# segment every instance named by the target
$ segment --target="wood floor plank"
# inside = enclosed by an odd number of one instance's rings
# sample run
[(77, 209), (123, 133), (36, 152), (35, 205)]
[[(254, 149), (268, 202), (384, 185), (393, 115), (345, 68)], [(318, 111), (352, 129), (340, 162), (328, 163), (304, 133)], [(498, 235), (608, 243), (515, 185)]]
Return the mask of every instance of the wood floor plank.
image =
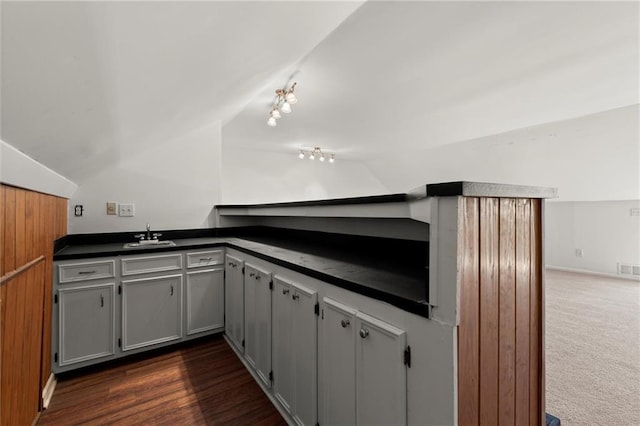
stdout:
[(147, 358), (130, 361), (123, 360), (105, 367), (97, 367), (81, 374), (73, 374), (61, 377), (49, 407), (40, 418), (38, 425), (104, 424), (115, 425), (168, 425), (187, 424), (192, 425), (239, 424), (282, 425), (286, 423), (238, 358), (221, 336), (198, 340), (172, 351), (155, 354)]

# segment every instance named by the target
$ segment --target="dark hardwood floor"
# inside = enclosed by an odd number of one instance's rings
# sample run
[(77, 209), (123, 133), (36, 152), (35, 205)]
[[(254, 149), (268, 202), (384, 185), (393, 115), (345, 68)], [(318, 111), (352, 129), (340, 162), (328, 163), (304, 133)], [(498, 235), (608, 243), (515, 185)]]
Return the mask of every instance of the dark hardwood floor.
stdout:
[(157, 353), (151, 357), (137, 357), (130, 361), (123, 360), (105, 367), (95, 367), (89, 371), (60, 378), (48, 409), (42, 413), (38, 425), (118, 424), (123, 425), (213, 425), (221, 424), (285, 425), (286, 423), (222, 337), (216, 336), (189, 343), (176, 349)]

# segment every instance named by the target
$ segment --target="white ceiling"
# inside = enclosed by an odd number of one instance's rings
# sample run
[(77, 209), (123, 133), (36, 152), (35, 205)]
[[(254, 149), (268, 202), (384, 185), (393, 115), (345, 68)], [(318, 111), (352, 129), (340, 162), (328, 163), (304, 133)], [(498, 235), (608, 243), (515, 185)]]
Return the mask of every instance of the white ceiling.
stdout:
[[(104, 165), (118, 161), (124, 153), (142, 152), (172, 137), (221, 119), (225, 146), (290, 153), (294, 148), (320, 146), (348, 159), (364, 160), (382, 157), (390, 150), (408, 150), (446, 144), (638, 103), (638, 3), (572, 2), (337, 2), (2, 2), (2, 119), (1, 138), (72, 180), (82, 179)], [(275, 90), (292, 77), (297, 83), (298, 105), (272, 129), (265, 124)]]
[(265, 126), (274, 87), (267, 89), (223, 129), (223, 143), (228, 146), (288, 151), (295, 155), (294, 147), (319, 147), (339, 153), (341, 159), (366, 160), (383, 157), (391, 151), (413, 150), (467, 140), (549, 122), (562, 120), (638, 103), (639, 56), (638, 3), (567, 2), (367, 2), (313, 51), (299, 67), (297, 92), (299, 101), (290, 115), (280, 119), (276, 128)]
[(1, 30), (2, 42), (2, 139), (70, 179), (78, 181), (122, 157), (149, 149), (166, 140), (218, 120), (224, 121), (234, 116), (283, 69), (297, 62), (322, 40), (363, 2), (2, 2)]

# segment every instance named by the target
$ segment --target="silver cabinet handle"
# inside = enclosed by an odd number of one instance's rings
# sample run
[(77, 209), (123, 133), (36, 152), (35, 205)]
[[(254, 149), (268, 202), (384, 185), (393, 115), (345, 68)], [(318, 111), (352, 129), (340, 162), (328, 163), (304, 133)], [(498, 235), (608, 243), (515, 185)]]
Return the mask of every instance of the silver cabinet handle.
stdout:
[(93, 271), (80, 271), (79, 270), (78, 275), (87, 275), (94, 274), (98, 271), (95, 270), (91, 270)]
[(283, 289), (282, 292), (283, 295), (289, 294), (290, 290), (288, 289)]
[(350, 324), (350, 321), (348, 319), (345, 319), (341, 320), (341, 325), (343, 328), (347, 328)]
[(172, 284), (170, 287), (170, 295), (173, 296), (174, 292), (174, 288)]
[(361, 338), (365, 339), (366, 338), (369, 336), (369, 331), (367, 329), (361, 328), (359, 332)]
[(104, 307), (104, 298), (102, 294), (100, 296), (100, 306), (103, 307)]
[(293, 300), (298, 300), (300, 296), (297, 294), (293, 294), (292, 297)]
[(256, 280), (260, 280), (261, 278), (262, 277), (258, 274), (255, 274), (255, 278)]
[(249, 274), (250, 277), (254, 277), (255, 275), (253, 272)]
[(200, 260), (198, 261), (203, 262), (208, 262), (214, 260), (210, 257), (208, 258), (200, 258)]

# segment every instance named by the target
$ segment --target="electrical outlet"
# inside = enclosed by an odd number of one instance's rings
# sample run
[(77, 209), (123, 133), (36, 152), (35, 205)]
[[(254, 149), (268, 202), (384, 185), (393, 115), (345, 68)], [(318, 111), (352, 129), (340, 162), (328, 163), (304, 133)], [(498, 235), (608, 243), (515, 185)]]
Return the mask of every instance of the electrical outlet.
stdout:
[(118, 211), (118, 215), (121, 217), (131, 217), (135, 216), (135, 204), (120, 204), (119, 207)]
[(575, 256), (578, 257), (582, 258), (584, 254), (583, 249), (575, 249)]
[(117, 203), (113, 202), (107, 202), (106, 205), (106, 214), (109, 215), (116, 215), (117, 213)]

